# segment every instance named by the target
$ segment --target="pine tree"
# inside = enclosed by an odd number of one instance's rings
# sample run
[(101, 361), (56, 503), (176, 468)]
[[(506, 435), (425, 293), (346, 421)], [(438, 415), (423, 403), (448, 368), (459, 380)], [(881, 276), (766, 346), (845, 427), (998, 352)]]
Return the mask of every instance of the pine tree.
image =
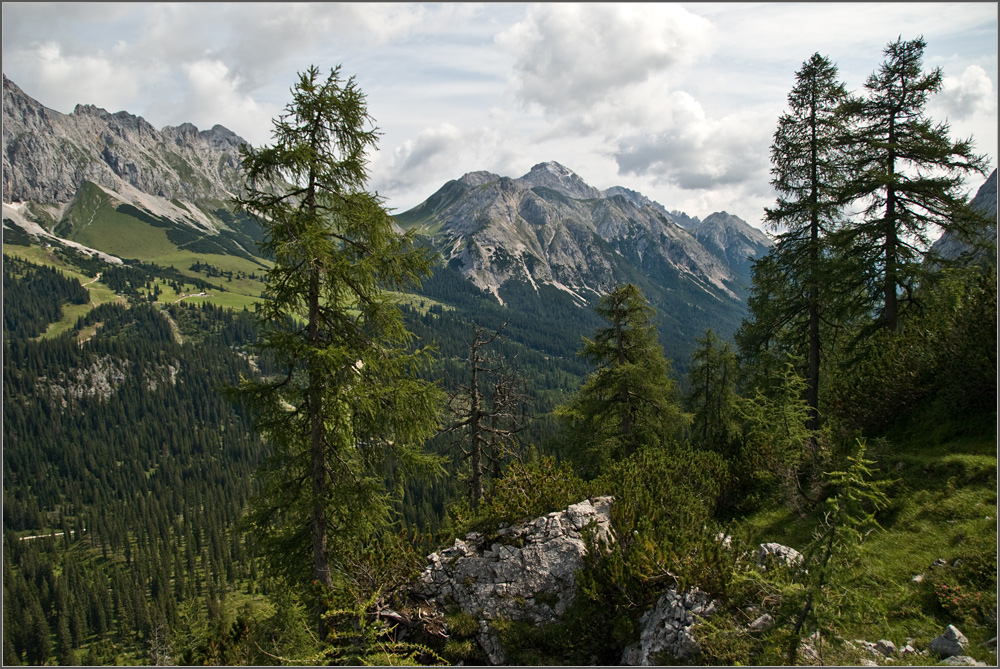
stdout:
[(280, 376), (259, 382), (244, 380), (236, 394), (254, 412), (256, 428), (268, 437), (275, 454), (260, 472), (264, 488), (249, 519), (263, 546), (271, 548), (274, 566), (297, 583), (313, 581), (325, 589), (333, 587), (337, 556), (351, 552), (389, 519), (390, 496), (385, 484), (386, 462), (392, 460), (395, 472), (410, 466), (432, 466), (433, 460), (419, 449), (436, 427), (440, 401), (439, 392), (415, 373), (427, 358), (426, 350), (408, 351), (412, 339), (388, 290), (414, 284), (430, 270), (430, 255), (415, 247), (412, 235), (397, 235), (379, 196), (365, 191), (367, 151), (374, 148), (378, 134), (371, 124), (364, 96), (352, 78), (342, 80), (338, 66), (324, 82), (314, 66), (300, 76), (286, 110), (274, 123), (274, 144), (257, 149), (244, 147), (242, 157), (247, 183), (246, 193), (236, 200), (239, 208), (259, 221), (267, 233), (260, 250), (276, 261), (268, 273), (264, 300), (256, 310), (264, 331), (258, 344), (284, 370)]
[(23, 627), (25, 636), (25, 659), (28, 664), (39, 665), (47, 663), (50, 659), (52, 648), (50, 636), (51, 631), (39, 601), (33, 598), (28, 607), (26, 620)]
[(926, 74), (922, 70), (924, 38), (905, 41), (900, 38), (886, 46), (884, 63), (865, 81), (866, 97), (852, 106), (855, 118), (852, 177), (845, 191), (845, 199), (864, 204), (863, 217), (846, 234), (858, 271), (864, 272), (870, 300), (880, 328), (895, 332), (899, 325), (900, 301), (911, 302), (920, 274), (920, 259), (928, 247), (927, 228), (936, 225), (947, 230), (967, 227), (967, 222), (982, 222), (982, 218), (968, 207), (963, 191), (963, 177), (970, 173), (986, 174), (986, 158), (973, 154), (973, 139), (951, 141), (949, 123), (934, 123), (924, 114), (928, 98), (942, 88), (943, 75), (939, 67)]
[(591, 476), (597, 475), (607, 464), (627, 457), (643, 446), (658, 447), (666, 445), (679, 434), (685, 419), (676, 401), (675, 385), (669, 374), (669, 363), (663, 354), (652, 319), (653, 311), (635, 284), (618, 285), (604, 297), (595, 311), (611, 324), (596, 333), (593, 340), (585, 339), (579, 355), (598, 367), (569, 403), (556, 410), (568, 424), (572, 447), (584, 473)]

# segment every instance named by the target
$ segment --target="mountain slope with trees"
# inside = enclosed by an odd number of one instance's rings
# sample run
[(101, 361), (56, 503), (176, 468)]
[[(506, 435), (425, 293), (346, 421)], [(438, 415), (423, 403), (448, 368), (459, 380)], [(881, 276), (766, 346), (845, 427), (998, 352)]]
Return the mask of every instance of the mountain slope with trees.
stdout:
[[(691, 627), (684, 662), (715, 664), (859, 663), (865, 652), (854, 639), (885, 639), (923, 651), (948, 623), (966, 632), (966, 654), (995, 663), (996, 609), (996, 257), (989, 240), (997, 216), (970, 206), (956, 186), (959, 173), (985, 174), (985, 164), (924, 115), (925, 96), (912, 97), (906, 138), (874, 131), (901, 60), (909, 77), (934, 84), (921, 68), (922, 39), (892, 42), (864, 94), (842, 94), (829, 60), (817, 55), (804, 63), (775, 134), (772, 164), (780, 198), (770, 213), (789, 233), (753, 265), (747, 311), (710, 311), (733, 287), (692, 269), (722, 266), (727, 244), (746, 245), (732, 219), (720, 214), (675, 230), (665, 212), (632, 192), (597, 193), (570, 171), (549, 162), (518, 181), (471, 172), (401, 218), (412, 231), (403, 235), (365, 185), (364, 154), (375, 147), (360, 91), (335, 68), (324, 84), (315, 67), (302, 76), (272, 145), (243, 151), (250, 189), (217, 220), (259, 226), (253, 279), (220, 264), (235, 254), (192, 252), (181, 268), (164, 261), (185, 243), (172, 225), (193, 226), (119, 199), (94, 182), (83, 182), (69, 207), (4, 203), (5, 302), (4, 357), (4, 663), (202, 664), (469, 663), (500, 656), (537, 664), (618, 663), (637, 644), (649, 612), (668, 596), (711, 602)], [(497, 555), (513, 552), (503, 528), (597, 496), (611, 496), (609, 542), (586, 530), (576, 598), (557, 621), (538, 626), (448, 609), (430, 613), (411, 588), (429, 551), (472, 532)], [(493, 467), (462, 461), (444, 429), (470, 416), (502, 433), (511, 403), (481, 401), (504, 385), (524, 388), (513, 404), (537, 417), (481, 450)], [(85, 232), (88, 212), (109, 231), (137, 223), (161, 232), (140, 258), (111, 264), (54, 237)], [(962, 258), (934, 258), (917, 233), (873, 272), (854, 264), (897, 226), (921, 233), (950, 229), (974, 247)], [(606, 270), (607, 287), (565, 283), (574, 273), (553, 260), (577, 254)], [(801, 569), (742, 557), (772, 540), (799, 549)], [(194, 302), (249, 278), (234, 309)], [(456, 251), (416, 292), (410, 287), (438, 248)], [(545, 246), (565, 253), (527, 259), (549, 230), (570, 240)], [(494, 370), (481, 351), (485, 334), (509, 368)], [(891, 307), (882, 270), (894, 265), (898, 309)], [(920, 157), (935, 165), (955, 159), (939, 178), (927, 179)], [(434, 386), (466, 393), (447, 410)], [(298, 113), (333, 123), (295, 131)], [(931, 655), (898, 654), (897, 663), (927, 663)], [(481, 217), (467, 215), (481, 196), (489, 203)], [(742, 318), (733, 346), (724, 328)], [(415, 463), (445, 474), (411, 475)], [(653, 653), (652, 660), (671, 665), (682, 658)], [(687, 247), (702, 225), (705, 244)], [(505, 238), (519, 254), (498, 255)]]

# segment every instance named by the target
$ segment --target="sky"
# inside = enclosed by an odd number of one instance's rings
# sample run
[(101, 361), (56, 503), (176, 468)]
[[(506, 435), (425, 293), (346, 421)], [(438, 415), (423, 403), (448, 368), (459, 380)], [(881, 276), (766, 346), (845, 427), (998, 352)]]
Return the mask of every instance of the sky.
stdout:
[[(724, 210), (762, 228), (764, 207), (774, 205), (769, 146), (798, 69), (815, 52), (831, 59), (848, 89), (858, 93), (884, 60), (884, 46), (897, 39), (925, 38), (924, 68), (942, 68), (945, 85), (927, 104), (928, 117), (950, 124), (953, 139), (975, 138), (975, 150), (997, 167), (998, 2), (900, 3), (440, 3), (2, 3), (2, 72), (26, 93), (50, 109), (69, 114), (78, 103), (140, 115), (157, 128), (189, 122), (204, 130), (220, 123), (256, 146), (271, 142), (272, 121), (287, 105), (299, 73), (315, 64), (324, 74), (336, 66), (357, 80), (381, 135), (377, 151), (370, 156), (370, 185), (397, 214), (418, 205), (448, 181), (478, 169), (518, 178), (539, 162), (559, 161), (597, 189), (620, 185), (640, 192), (668, 208), (702, 218)], [(973, 195), (985, 177), (973, 176), (966, 185)]]

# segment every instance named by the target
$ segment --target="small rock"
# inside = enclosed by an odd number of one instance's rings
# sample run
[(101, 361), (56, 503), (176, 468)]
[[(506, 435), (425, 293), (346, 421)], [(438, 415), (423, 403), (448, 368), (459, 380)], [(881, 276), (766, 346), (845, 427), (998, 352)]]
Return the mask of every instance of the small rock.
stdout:
[(940, 663), (941, 665), (954, 666), (988, 666), (986, 663), (978, 661), (970, 656), (964, 655), (956, 655), (947, 658)]
[(750, 624), (750, 629), (757, 631), (763, 631), (771, 628), (774, 623), (773, 617), (769, 614), (765, 613), (759, 617)]
[(968, 640), (957, 628), (952, 625), (948, 625), (943, 634), (935, 638), (928, 644), (928, 648), (935, 653), (943, 657), (958, 656), (963, 655), (965, 650), (968, 645)]
[(923, 574), (918, 574), (914, 576), (913, 576), (911, 580), (916, 583), (920, 583), (924, 581), (925, 575)]
[(952, 567), (957, 567), (962, 564), (963, 560), (961, 558), (957, 558), (952, 564)]
[(859, 659), (859, 666), (878, 666), (877, 662), (873, 660), (865, 658)]
[(994, 636), (993, 638), (987, 641), (982, 643), (981, 646), (986, 647), (994, 647), (994, 649), (997, 645), (997, 636)]
[(897, 649), (893, 642), (888, 640), (882, 639), (875, 643), (875, 649), (877, 650), (887, 657), (897, 654)]
[(794, 549), (777, 543), (768, 543), (760, 544), (758, 552), (758, 565), (762, 568), (766, 568), (766, 560), (769, 555), (773, 555), (777, 561), (787, 566), (802, 564), (803, 559), (802, 555)]
[(799, 645), (798, 654), (802, 664), (810, 663), (815, 663), (819, 661), (819, 654), (813, 644), (807, 642)]
[(934, 561), (930, 566), (930, 568), (938, 567), (947, 565), (947, 562), (944, 560), (939, 558)]

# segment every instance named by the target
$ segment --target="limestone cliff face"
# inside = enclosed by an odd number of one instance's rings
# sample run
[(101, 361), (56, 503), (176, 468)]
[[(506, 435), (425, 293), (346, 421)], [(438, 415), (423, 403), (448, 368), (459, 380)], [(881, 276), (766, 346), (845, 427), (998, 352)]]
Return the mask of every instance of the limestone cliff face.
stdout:
[[(997, 180), (997, 170), (994, 170), (977, 192), (970, 205), (993, 221), (974, 243), (962, 238), (959, 234), (949, 231), (944, 233), (931, 247), (931, 255), (940, 257), (946, 260), (958, 260), (964, 256), (969, 260), (974, 260), (989, 252), (986, 247), (992, 245), (995, 258), (998, 185)], [(932, 266), (936, 266), (936, 262), (932, 262)]]
[(158, 130), (143, 119), (122, 111), (113, 114), (91, 105), (79, 105), (68, 115), (44, 107), (3, 76), (3, 202), (67, 203), (73, 199), (84, 181), (91, 181), (111, 191), (122, 193), (134, 189), (146, 194), (168, 200), (176, 198), (190, 201), (209, 198), (226, 199), (239, 189), (239, 147), (246, 142), (221, 125), (202, 132), (189, 123)]

